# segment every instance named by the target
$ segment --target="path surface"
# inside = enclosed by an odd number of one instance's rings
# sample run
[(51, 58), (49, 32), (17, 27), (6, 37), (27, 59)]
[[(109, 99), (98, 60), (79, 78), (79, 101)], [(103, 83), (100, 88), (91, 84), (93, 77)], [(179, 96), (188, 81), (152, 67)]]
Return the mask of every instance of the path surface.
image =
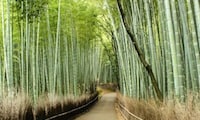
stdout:
[(86, 113), (75, 119), (76, 120), (117, 120), (117, 114), (115, 110), (114, 103), (115, 105), (116, 93), (106, 93), (108, 94), (104, 94), (100, 100)]

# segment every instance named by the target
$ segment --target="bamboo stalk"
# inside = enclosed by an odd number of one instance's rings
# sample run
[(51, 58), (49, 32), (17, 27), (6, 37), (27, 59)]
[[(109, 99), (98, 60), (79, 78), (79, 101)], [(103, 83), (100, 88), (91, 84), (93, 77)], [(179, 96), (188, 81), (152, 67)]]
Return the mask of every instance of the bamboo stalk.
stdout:
[(160, 101), (163, 101), (163, 96), (158, 86), (158, 84), (154, 74), (151, 67), (147, 62), (145, 59), (143, 54), (139, 48), (139, 47), (136, 40), (134, 36), (130, 30), (126, 21), (125, 20), (125, 14), (122, 8), (122, 6), (120, 2), (120, 0), (117, 0), (118, 5), (119, 9), (122, 19), (124, 25), (126, 29), (127, 33), (129, 36), (134, 46), (141, 61), (144, 66), (149, 74), (150, 78), (151, 76), (151, 81), (153, 85), (156, 92), (157, 96)]

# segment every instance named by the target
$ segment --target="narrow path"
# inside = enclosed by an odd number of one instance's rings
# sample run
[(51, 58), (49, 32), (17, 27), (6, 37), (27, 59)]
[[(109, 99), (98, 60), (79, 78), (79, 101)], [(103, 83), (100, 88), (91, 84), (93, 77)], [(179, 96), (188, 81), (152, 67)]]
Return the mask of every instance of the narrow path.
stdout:
[(115, 110), (114, 103), (115, 105), (116, 93), (107, 93), (106, 95), (105, 93), (95, 106), (91, 108), (88, 112), (75, 119), (76, 120), (117, 120), (117, 114)]

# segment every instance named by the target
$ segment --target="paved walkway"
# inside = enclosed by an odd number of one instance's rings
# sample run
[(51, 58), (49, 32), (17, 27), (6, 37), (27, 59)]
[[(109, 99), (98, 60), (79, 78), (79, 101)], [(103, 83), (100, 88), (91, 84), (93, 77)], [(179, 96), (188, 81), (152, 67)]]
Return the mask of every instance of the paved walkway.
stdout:
[(114, 103), (115, 105), (116, 93), (107, 93), (109, 94), (104, 94), (100, 100), (86, 113), (75, 119), (76, 120), (117, 120), (117, 114), (115, 110)]

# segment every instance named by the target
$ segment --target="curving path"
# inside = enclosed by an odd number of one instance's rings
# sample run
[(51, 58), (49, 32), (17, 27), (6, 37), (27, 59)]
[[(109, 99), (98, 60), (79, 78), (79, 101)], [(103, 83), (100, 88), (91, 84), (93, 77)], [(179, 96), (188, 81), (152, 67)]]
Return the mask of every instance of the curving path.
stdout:
[(106, 95), (105, 93), (95, 106), (92, 107), (88, 112), (84, 114), (79, 117), (78, 117), (74, 120), (117, 120), (118, 118), (117, 119), (117, 114), (115, 110), (115, 106), (114, 108), (116, 97), (116, 93), (107, 93)]

